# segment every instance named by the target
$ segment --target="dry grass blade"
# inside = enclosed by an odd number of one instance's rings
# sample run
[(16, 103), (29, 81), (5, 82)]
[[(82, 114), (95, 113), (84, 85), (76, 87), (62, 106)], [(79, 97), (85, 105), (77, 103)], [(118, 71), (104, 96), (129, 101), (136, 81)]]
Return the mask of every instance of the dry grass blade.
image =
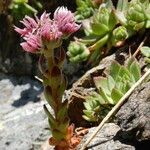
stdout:
[(137, 49), (133, 55), (135, 57), (136, 57), (138, 53), (139, 53), (141, 48), (144, 44), (147, 38), (146, 36), (143, 41), (142, 41)]

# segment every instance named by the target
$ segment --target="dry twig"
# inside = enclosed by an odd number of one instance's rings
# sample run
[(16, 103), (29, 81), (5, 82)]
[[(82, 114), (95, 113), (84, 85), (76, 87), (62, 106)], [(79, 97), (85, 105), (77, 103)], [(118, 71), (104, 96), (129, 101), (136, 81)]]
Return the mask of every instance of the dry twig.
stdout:
[(143, 41), (142, 41), (137, 49), (133, 55), (133, 57), (136, 57), (139, 52), (141, 48), (144, 44), (147, 38), (146, 36)]

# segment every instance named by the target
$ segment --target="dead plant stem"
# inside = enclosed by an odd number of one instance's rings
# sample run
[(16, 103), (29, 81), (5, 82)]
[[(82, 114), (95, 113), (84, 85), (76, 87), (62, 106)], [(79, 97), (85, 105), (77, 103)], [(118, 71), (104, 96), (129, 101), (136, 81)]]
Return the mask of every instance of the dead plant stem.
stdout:
[(143, 41), (142, 41), (133, 55), (133, 57), (136, 57), (139, 52), (141, 48), (144, 44), (147, 38), (146, 36)]

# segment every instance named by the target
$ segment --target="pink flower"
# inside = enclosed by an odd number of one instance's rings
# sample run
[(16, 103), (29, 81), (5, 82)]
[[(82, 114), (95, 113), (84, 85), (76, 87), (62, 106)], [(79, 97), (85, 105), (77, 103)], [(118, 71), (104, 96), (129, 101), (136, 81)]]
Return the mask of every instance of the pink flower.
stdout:
[(41, 39), (39, 36), (40, 35), (29, 34), (28, 37), (24, 37), (24, 38), (26, 41), (27, 42), (23, 42), (20, 44), (24, 50), (28, 52), (35, 53), (37, 52), (37, 50), (41, 49), (41, 44), (42, 46)]
[(41, 27), (45, 24), (53, 21), (50, 19), (50, 14), (45, 12), (41, 15), (40, 19), (36, 16), (35, 15), (36, 19), (36, 20), (38, 23), (39, 27)]
[(49, 17), (50, 14), (48, 14), (45, 12), (41, 15), (40, 19), (36, 16), (35, 15), (36, 19), (34, 19), (28, 16), (24, 16), (26, 17), (21, 21), (20, 22), (24, 25), (24, 29), (23, 27), (22, 29), (15, 26), (15, 31), (18, 32), (25, 41), (26, 42), (24, 42), (20, 44), (24, 50), (29, 52), (34, 53), (38, 51), (38, 50), (42, 48), (41, 32), (41, 28), (46, 24), (52, 22), (52, 21)]
[(41, 28), (41, 33), (42, 39), (46, 39), (48, 41), (55, 41), (60, 40), (62, 36), (62, 31), (61, 33), (58, 29), (58, 25), (53, 21), (54, 22), (48, 22), (44, 24)]
[(27, 35), (33, 31), (33, 30), (37, 28), (38, 24), (34, 19), (28, 16), (24, 16), (26, 17), (22, 20), (24, 21), (20, 21), (25, 27), (22, 29), (19, 28), (15, 26), (15, 31), (19, 33), (22, 37)]
[(55, 11), (54, 15), (54, 19), (52, 21), (50, 18), (50, 14), (49, 14), (45, 12), (42, 14), (40, 18), (39, 19), (36, 15), (34, 19), (28, 16), (24, 16), (26, 17), (21, 21), (20, 21), (24, 26), (24, 28), (19, 28), (15, 26), (15, 31), (18, 32), (25, 41), (21, 43), (22, 48), (26, 51), (33, 53), (35, 53), (42, 49), (44, 46), (42, 45), (46, 44), (42, 42), (47, 41), (51, 42), (50, 43), (49, 46), (51, 46), (54, 48), (60, 46), (61, 41), (63, 37), (64, 36), (62, 35), (67, 36), (73, 33), (79, 29), (81, 27), (75, 23), (75, 19), (73, 13), (66, 8), (62, 7), (60, 7)]
[(69, 35), (73, 33), (79, 29), (80, 27), (81, 26), (75, 23), (75, 18), (73, 13), (66, 8), (64, 7), (58, 7), (54, 13), (54, 22), (55, 20), (58, 25), (59, 30), (63, 33)]

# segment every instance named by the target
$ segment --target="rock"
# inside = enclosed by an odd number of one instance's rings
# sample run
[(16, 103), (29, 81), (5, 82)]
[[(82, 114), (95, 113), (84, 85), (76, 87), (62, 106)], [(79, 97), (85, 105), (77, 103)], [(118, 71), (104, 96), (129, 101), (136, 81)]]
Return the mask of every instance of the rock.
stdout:
[(116, 121), (121, 128), (123, 132), (125, 132), (132, 133), (133, 137), (134, 138), (138, 139), (140, 141), (146, 140), (150, 140), (150, 82), (148, 82), (137, 88), (131, 95), (128, 100), (121, 108), (116, 115)]
[[(90, 150), (135, 150), (134, 146), (129, 145), (122, 143), (118, 140), (115, 140), (116, 133), (120, 130), (120, 127), (113, 123), (108, 123), (103, 126), (103, 127), (93, 139), (90, 144), (89, 144), (87, 149)], [(89, 129), (89, 133), (86, 135), (84, 137), (81, 143), (78, 148), (79, 150), (82, 146), (82, 143), (83, 145), (88, 138), (89, 140), (89, 138), (93, 133), (96, 129), (96, 127), (94, 127)]]
[(46, 101), (42, 101), (43, 97), (42, 93), (43, 89), (41, 83), (28, 77), (17, 77), (0, 74), (0, 129), (0, 149), (3, 150), (28, 150), (30, 149), (39, 150), (41, 149), (41, 145), (47, 140), (50, 135), (50, 131), (48, 129), (47, 117), (44, 112), (43, 109), (43, 103), (46, 103)]

